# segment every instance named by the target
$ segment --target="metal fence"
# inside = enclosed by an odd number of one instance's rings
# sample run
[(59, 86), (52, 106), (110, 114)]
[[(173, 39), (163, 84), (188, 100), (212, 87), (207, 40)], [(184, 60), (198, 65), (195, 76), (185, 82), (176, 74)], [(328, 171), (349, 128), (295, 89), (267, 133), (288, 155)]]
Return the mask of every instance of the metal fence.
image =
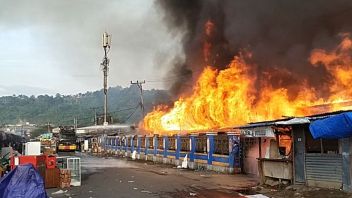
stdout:
[(145, 142), (146, 138), (144, 137), (142, 137), (141, 140), (141, 148), (145, 148)]
[(169, 145), (168, 146), (168, 150), (175, 150), (176, 139), (175, 136), (171, 136), (167, 137), (168, 139)]
[[(239, 167), (239, 163), (234, 163), (239, 160), (239, 153), (238, 148), (235, 154), (233, 149), (233, 144), (230, 144), (229, 138), (233, 139), (234, 135), (223, 133), (216, 134), (212, 133), (210, 134), (201, 134), (194, 136), (192, 135), (184, 136), (128, 136), (110, 137), (105, 141), (106, 150), (113, 150), (124, 153), (127, 157), (132, 154), (126, 151), (132, 151), (136, 150), (138, 154), (144, 152), (149, 155), (153, 155), (153, 158), (144, 158), (147, 160), (155, 160), (163, 157), (162, 161), (169, 159), (181, 160), (186, 155), (190, 162), (194, 162), (206, 164), (214, 164), (232, 168), (234, 168), (235, 165)], [(143, 152), (137, 148), (140, 147), (145, 148)], [(117, 145), (113, 145), (117, 138)], [(133, 141), (134, 148), (130, 147)], [(248, 145), (252, 142), (245, 141)], [(148, 148), (145, 147), (148, 141)], [(137, 146), (137, 142), (142, 144)], [(166, 141), (164, 148), (164, 140)], [(191, 150), (191, 143), (193, 147)]]
[(227, 134), (219, 134), (214, 137), (214, 153), (217, 154), (224, 155), (228, 155), (229, 153), (229, 140)]
[(200, 135), (195, 137), (196, 141), (196, 147), (195, 149), (196, 153), (206, 153), (207, 151), (207, 139), (206, 135)]
[(184, 152), (190, 151), (190, 141), (189, 137), (184, 136), (180, 138), (181, 140), (181, 151), (186, 151)]

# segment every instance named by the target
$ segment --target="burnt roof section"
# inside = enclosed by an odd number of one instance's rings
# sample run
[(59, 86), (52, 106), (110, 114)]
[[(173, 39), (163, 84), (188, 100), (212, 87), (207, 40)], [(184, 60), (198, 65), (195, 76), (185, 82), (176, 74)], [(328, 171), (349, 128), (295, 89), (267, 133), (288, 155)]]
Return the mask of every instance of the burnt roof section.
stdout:
[(288, 117), (280, 119), (272, 120), (268, 121), (254, 122), (246, 124), (247, 125), (237, 126), (233, 127), (233, 129), (243, 129), (250, 128), (261, 127), (274, 126), (276, 122), (281, 121), (286, 121), (295, 118), (301, 118), (305, 117), (312, 121), (316, 121), (315, 120), (327, 118), (335, 115), (348, 112), (352, 112), (352, 110), (339, 110), (341, 111), (328, 112), (324, 113), (298, 117), (299, 116)]
[(352, 112), (352, 110), (342, 110), (338, 111), (330, 112), (319, 114), (318, 114), (307, 116), (306, 117), (313, 121), (319, 119), (327, 118), (341, 113)]

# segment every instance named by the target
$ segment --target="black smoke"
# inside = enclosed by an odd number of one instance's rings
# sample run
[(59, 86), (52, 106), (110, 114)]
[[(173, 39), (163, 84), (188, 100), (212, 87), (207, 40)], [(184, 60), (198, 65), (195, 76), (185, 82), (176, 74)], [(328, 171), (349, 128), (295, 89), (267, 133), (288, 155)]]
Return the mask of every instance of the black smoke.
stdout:
[[(326, 83), (332, 78), (323, 66), (312, 67), (308, 61), (311, 51), (316, 48), (324, 48), (328, 50), (336, 46), (339, 40), (339, 33), (352, 32), (352, 1), (346, 0), (316, 0), (304, 1), (290, 0), (286, 1), (278, 0), (224, 0), (220, 1), (214, 0), (157, 0), (156, 4), (163, 12), (164, 21), (172, 34), (182, 34), (183, 51), (186, 59), (182, 61), (176, 61), (170, 73), (180, 76), (171, 86), (171, 90), (176, 96), (187, 91), (201, 70), (208, 64), (221, 69), (225, 67), (236, 54), (245, 49), (251, 51), (253, 55), (250, 61), (256, 65), (256, 72), (258, 81), (269, 79), (272, 87), (289, 87), (294, 96), (296, 85), (306, 80), (309, 85), (315, 87), (321, 96), (328, 93), (328, 87)], [(213, 43), (210, 63), (206, 63), (203, 56), (204, 26), (207, 20), (213, 21), (216, 27), (215, 35), (211, 41)]]

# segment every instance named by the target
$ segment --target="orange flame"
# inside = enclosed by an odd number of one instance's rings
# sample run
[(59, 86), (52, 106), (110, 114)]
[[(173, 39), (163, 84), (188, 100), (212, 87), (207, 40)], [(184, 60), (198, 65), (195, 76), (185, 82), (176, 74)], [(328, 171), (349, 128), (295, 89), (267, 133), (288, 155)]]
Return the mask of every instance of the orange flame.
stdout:
[(322, 64), (331, 74), (333, 80), (330, 84), (329, 88), (332, 94), (329, 98), (317, 98), (314, 87), (309, 87), (304, 82), (300, 85), (300, 90), (295, 98), (289, 98), (288, 94), (291, 90), (283, 87), (275, 90), (270, 84), (262, 85), (261, 94), (256, 94), (256, 87), (255, 89), (256, 77), (249, 70), (255, 66), (247, 64), (242, 55), (236, 56), (226, 69), (218, 71), (209, 66), (206, 67), (198, 79), (193, 89), (193, 94), (187, 97), (182, 97), (177, 100), (172, 108), (161, 106), (156, 107), (154, 111), (146, 115), (143, 121), (143, 125), (145, 130), (155, 133), (170, 133), (170, 131), (193, 131), (224, 128), (254, 122), (281, 118), (283, 116), (301, 116), (318, 113), (307, 107), (325, 104), (334, 104), (327, 107), (331, 111), (346, 109), (338, 103), (352, 99), (352, 88), (349, 86), (352, 81), (352, 59), (351, 55), (352, 45), (352, 41), (348, 35), (343, 35), (343, 39), (336, 49), (329, 52), (322, 49), (313, 50), (311, 54), (310, 61), (313, 65)]

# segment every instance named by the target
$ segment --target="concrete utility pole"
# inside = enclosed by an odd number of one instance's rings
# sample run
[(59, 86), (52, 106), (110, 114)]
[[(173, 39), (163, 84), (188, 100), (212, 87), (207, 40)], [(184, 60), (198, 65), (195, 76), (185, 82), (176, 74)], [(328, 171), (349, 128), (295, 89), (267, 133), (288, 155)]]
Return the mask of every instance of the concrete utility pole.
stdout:
[(97, 125), (97, 111), (95, 111), (99, 108), (96, 107), (92, 107), (94, 108), (89, 108), (93, 110), (94, 110), (94, 124)]
[(104, 78), (104, 82), (103, 86), (104, 92), (104, 125), (108, 125), (107, 118), (107, 81), (108, 73), (109, 67), (108, 69), (110, 59), (108, 59), (107, 55), (110, 49), (111, 41), (111, 35), (107, 34), (109, 33), (104, 32), (102, 38), (102, 44), (104, 51), (104, 56), (103, 61), (101, 64), (103, 72)]
[(74, 129), (76, 129), (78, 124), (77, 123), (77, 118), (75, 116), (73, 122), (74, 120)]
[(145, 114), (144, 104), (143, 93), (143, 89), (142, 84), (145, 84), (145, 80), (140, 82), (137, 80), (136, 82), (132, 82), (131, 80), (131, 84), (134, 85), (134, 84), (137, 85), (140, 90), (140, 105), (142, 113), (142, 118), (144, 118)]

